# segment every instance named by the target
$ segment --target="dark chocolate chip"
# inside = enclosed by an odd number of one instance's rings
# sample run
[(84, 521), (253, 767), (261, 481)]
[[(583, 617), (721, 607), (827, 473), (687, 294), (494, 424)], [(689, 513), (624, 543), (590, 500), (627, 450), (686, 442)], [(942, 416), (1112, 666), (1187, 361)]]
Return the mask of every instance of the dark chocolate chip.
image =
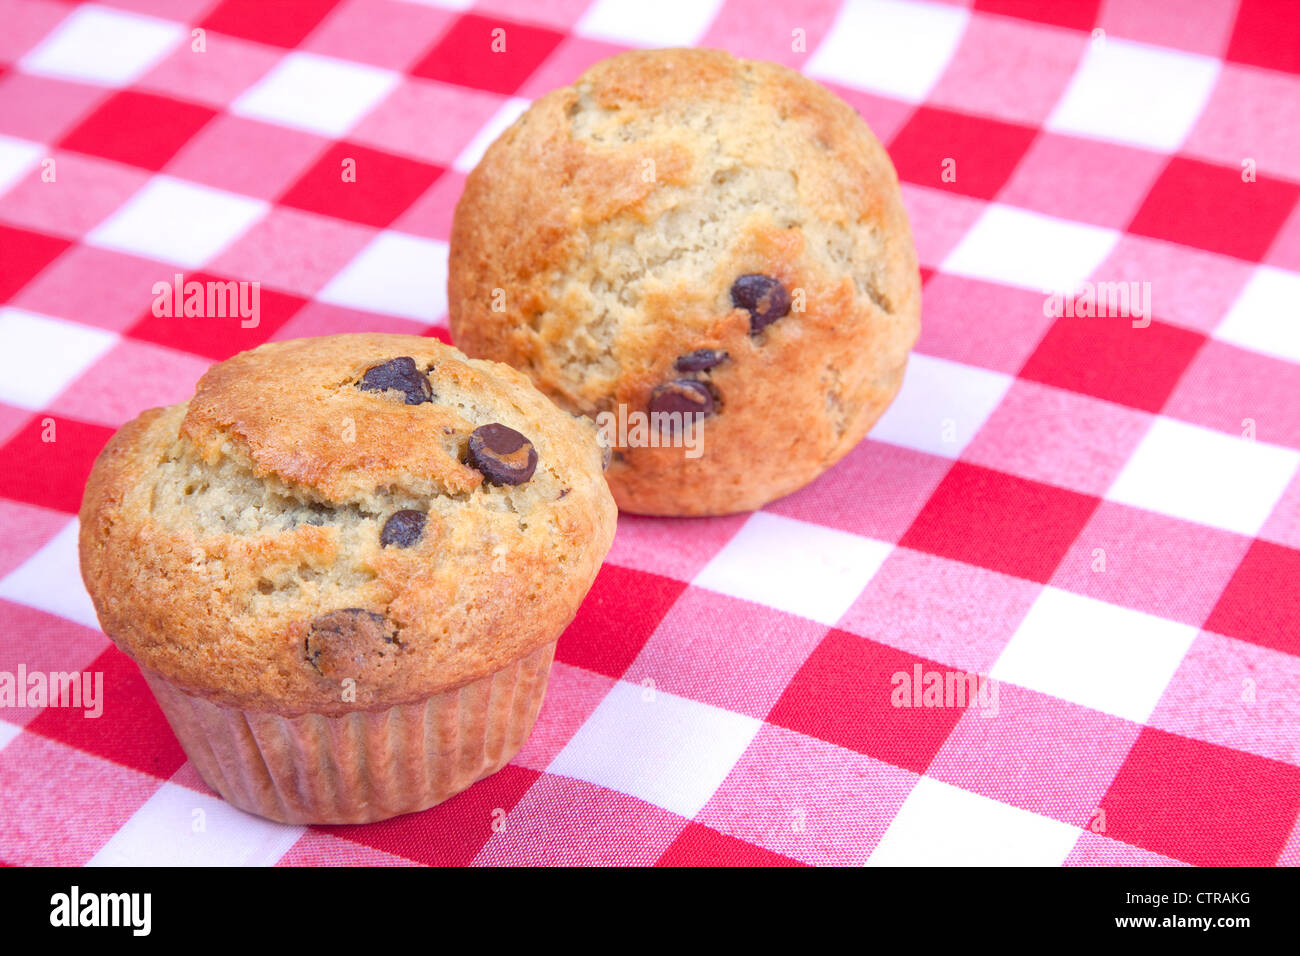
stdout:
[(374, 659), (401, 648), (396, 629), (384, 615), (359, 608), (346, 608), (324, 614), (311, 621), (304, 643), (305, 661), (324, 677), (335, 679), (356, 676), (374, 663)]
[(702, 371), (710, 369), (720, 364), (729, 357), (727, 352), (719, 350), (703, 348), (695, 350), (677, 358), (675, 364), (676, 369), (683, 372)]
[(366, 371), (358, 387), (365, 391), (377, 391), (396, 390), (405, 394), (405, 404), (414, 405), (432, 401), (432, 389), (427, 376), (419, 371), (413, 358), (402, 356), (372, 367)]
[(751, 334), (755, 334), (773, 322), (789, 313), (791, 306), (791, 299), (783, 284), (776, 278), (760, 274), (747, 274), (739, 277), (731, 286), (731, 297), (734, 306), (746, 309), (750, 314)]
[(421, 537), (425, 528), (427, 517), (425, 513), (414, 510), (401, 510), (390, 515), (383, 525), (380, 536), (380, 544), (385, 547), (391, 545), (404, 548), (414, 545)]
[(487, 483), (502, 485), (517, 485), (526, 482), (533, 476), (538, 460), (537, 452), (530, 441), (517, 431), (499, 423), (478, 426), (471, 434), (468, 445), (470, 464), (482, 473)]
[(650, 396), (649, 409), (652, 414), (711, 414), (715, 407), (714, 398), (708, 387), (701, 382), (689, 379), (677, 379), (656, 387)]

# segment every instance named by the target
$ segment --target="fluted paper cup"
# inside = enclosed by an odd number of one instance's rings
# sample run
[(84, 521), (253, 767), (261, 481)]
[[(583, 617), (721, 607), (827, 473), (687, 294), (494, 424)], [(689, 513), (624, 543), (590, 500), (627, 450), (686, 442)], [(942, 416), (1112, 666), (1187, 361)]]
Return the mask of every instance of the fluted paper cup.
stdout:
[(232, 805), (262, 817), (293, 824), (338, 824), (371, 822), (425, 809), (445, 800), (505, 766), (527, 739), (543, 701), (555, 648), (552, 641), (498, 671), (462, 687), (423, 700), (374, 711), (358, 711), (336, 716), (308, 714), (294, 716), (238, 710), (189, 693), (147, 668), (141, 670), (186, 753), (206, 783)]

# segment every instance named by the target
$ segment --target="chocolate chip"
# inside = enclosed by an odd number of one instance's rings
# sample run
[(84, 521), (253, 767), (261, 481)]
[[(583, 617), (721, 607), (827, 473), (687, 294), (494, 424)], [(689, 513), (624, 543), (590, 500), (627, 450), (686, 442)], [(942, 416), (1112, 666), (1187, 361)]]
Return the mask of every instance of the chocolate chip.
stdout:
[(364, 391), (377, 391), (396, 390), (405, 394), (405, 404), (414, 405), (432, 401), (432, 389), (427, 376), (419, 371), (413, 358), (402, 356), (388, 361), (370, 368), (366, 371), (358, 387)]
[(517, 485), (526, 482), (533, 476), (538, 460), (537, 452), (530, 441), (517, 431), (499, 423), (493, 423), (475, 428), (470, 437), (468, 445), (470, 464), (482, 473), (487, 483), (502, 485)]
[(385, 547), (391, 545), (404, 548), (414, 545), (421, 537), (425, 528), (427, 517), (425, 513), (409, 509), (395, 512), (386, 520), (380, 534), (380, 544)]
[(747, 274), (739, 277), (731, 286), (731, 297), (734, 306), (746, 309), (750, 314), (751, 334), (755, 334), (773, 322), (789, 313), (791, 306), (790, 296), (782, 283), (773, 277), (760, 274)]
[(327, 613), (316, 618), (311, 622), (304, 643), (305, 661), (324, 677), (335, 679), (356, 676), (375, 662), (372, 658), (380, 658), (401, 648), (396, 629), (384, 615), (359, 608), (346, 608)]
[(683, 372), (702, 371), (710, 369), (720, 364), (729, 357), (727, 352), (718, 350), (704, 348), (695, 350), (677, 358), (675, 364), (676, 369)]
[(652, 392), (649, 405), (651, 414), (711, 414), (715, 408), (714, 398), (708, 387), (701, 382), (689, 379), (679, 379), (657, 386)]

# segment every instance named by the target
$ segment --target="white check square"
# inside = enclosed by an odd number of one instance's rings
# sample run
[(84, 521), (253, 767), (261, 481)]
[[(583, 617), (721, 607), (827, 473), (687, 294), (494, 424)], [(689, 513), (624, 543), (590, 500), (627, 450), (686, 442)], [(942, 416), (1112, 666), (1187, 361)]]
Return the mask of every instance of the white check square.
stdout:
[(107, 331), (11, 308), (0, 308), (0, 341), (5, 345), (0, 351), (0, 401), (28, 409), (43, 409), (82, 373), (116, 343), (118, 336)]
[(1285, 491), (1300, 464), (1300, 452), (1158, 416), (1105, 496), (1112, 501), (1250, 536), (1258, 533)]
[(1074, 292), (1101, 264), (1119, 240), (1119, 233), (1114, 230), (1064, 220), (998, 204), (991, 204), (944, 260), (940, 268), (942, 272), (1045, 292)]
[(970, 13), (955, 6), (898, 0), (846, 0), (828, 36), (808, 59), (806, 74), (910, 102), (922, 102), (946, 69), (965, 29)]
[(522, 98), (512, 97), (504, 102), (497, 111), (462, 150), (453, 163), (453, 167), (456, 171), (467, 174), (472, 171), (488, 148), (528, 107), (531, 101)]
[(127, 86), (162, 59), (188, 33), (181, 24), (94, 5), (85, 5), (77, 8), (37, 46), (26, 54), (18, 64), (24, 72), (115, 87)]
[(722, 5), (722, 0), (656, 0), (652, 3), (635, 0), (596, 0), (574, 28), (574, 33), (585, 37), (623, 45), (645, 47), (674, 47), (695, 45), (707, 30)]
[(3, 750), (14, 739), (21, 734), (23, 728), (4, 720), (0, 720), (0, 750)]
[(989, 673), (997, 681), (1011, 683), (1138, 723), (1148, 721), (1162, 694), (1197, 635), (1197, 628), (1048, 586), (1040, 594)]
[(6, 136), (0, 136), (0, 194), (2, 194), (21, 179), (38, 161), (46, 151), (40, 144)]
[(288, 126), (332, 137), (342, 137), (399, 84), (400, 78), (397, 73), (373, 67), (303, 52), (295, 52), (287, 55), (265, 76), (242, 94), (229, 108), (234, 114)]
[(695, 577), (694, 585), (814, 620), (832, 626), (844, 615), (891, 552), (893, 545), (881, 541), (764, 512), (754, 513), (734, 536)]
[(1077, 827), (923, 776), (911, 791), (868, 861), (868, 866), (1060, 866), (1068, 856), (1080, 834)]
[(1213, 58), (1108, 37), (1102, 42), (1089, 44), (1082, 62), (1046, 124), (1049, 130), (1103, 139), (1168, 152), (1176, 151), (1198, 119), (1219, 75), (1219, 62)]
[(909, 359), (904, 381), (898, 395), (870, 432), (871, 438), (935, 455), (954, 459), (959, 456), (1001, 401), (1012, 383), (1012, 376), (913, 352)]
[(302, 827), (275, 823), (241, 812), (222, 800), (166, 781), (106, 843), (89, 862), (89, 866), (272, 866), (297, 842), (306, 829)]
[(390, 231), (381, 233), (330, 281), (317, 297), (321, 302), (350, 308), (390, 314), (430, 324), (447, 309), (446, 288), (448, 272), (448, 247), (446, 243)]
[(267, 202), (163, 176), (156, 176), (112, 215), (87, 236), (88, 243), (148, 258), (193, 268), (201, 267), (241, 236), (269, 210)]
[(1262, 265), (1253, 274), (1223, 320), (1214, 332), (1214, 338), (1300, 364), (1300, 274)]
[(35, 608), (98, 630), (99, 624), (93, 604), (82, 582), (78, 546), (79, 522), (74, 518), (48, 542), (25, 562), (0, 581), (0, 598)]
[(546, 772), (577, 778), (639, 798), (689, 819), (695, 817), (721, 785), (760, 729), (762, 721), (650, 688), (618, 682), (548, 767)]

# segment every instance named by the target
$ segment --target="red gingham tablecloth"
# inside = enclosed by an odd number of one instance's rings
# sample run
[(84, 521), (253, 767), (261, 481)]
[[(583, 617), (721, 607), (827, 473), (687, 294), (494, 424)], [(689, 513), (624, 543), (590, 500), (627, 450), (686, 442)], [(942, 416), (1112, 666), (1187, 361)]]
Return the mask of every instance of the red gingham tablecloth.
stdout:
[[(1297, 864), (1300, 846), (1300, 4), (1262, 0), (977, 0), (973, 2), (665, 0), (294, 0), (0, 0), (0, 861), (13, 864), (754, 863)], [(698, 44), (789, 64), (827, 84), (861, 112), (897, 163), (924, 272), (923, 331), (899, 398), (864, 443), (813, 485), (754, 514), (704, 521), (622, 517), (614, 548), (577, 620), (561, 640), (547, 700), (529, 743), (508, 768), (434, 810), (366, 827), (277, 826), (230, 809), (198, 780), (131, 662), (102, 636), (77, 572), (75, 515), (91, 460), (113, 431), (144, 408), (184, 400), (209, 363), (268, 340), (363, 329), (446, 335), (448, 225), (467, 170), (531, 100), (623, 48)], [(155, 318), (152, 287), (175, 276), (261, 282), (261, 320)], [(102, 676), (101, 711), (33, 704), (16, 682), (64, 671)], [(921, 692), (976, 674), (974, 701)], [(355, 159), (358, 182), (340, 187), (341, 162)], [(1110, 315), (1085, 315), (1093, 291)]]

